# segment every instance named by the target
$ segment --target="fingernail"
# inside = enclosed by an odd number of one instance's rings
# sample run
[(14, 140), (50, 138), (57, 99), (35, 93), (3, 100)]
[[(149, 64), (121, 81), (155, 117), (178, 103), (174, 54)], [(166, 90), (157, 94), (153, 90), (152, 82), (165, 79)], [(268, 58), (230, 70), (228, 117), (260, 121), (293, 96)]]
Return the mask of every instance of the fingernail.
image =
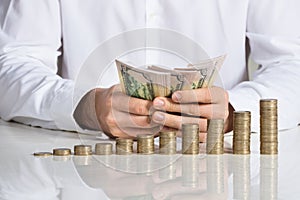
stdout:
[(182, 97), (181, 93), (177, 92), (173, 94), (173, 100), (178, 101), (179, 101), (183, 98)]
[(156, 106), (159, 107), (163, 107), (164, 105), (164, 101), (163, 101), (159, 99), (155, 99), (153, 103), (155, 107)]
[(160, 113), (161, 112), (156, 112), (155, 114), (154, 112), (153, 119), (156, 121), (164, 121), (165, 119), (165, 118), (164, 114)]

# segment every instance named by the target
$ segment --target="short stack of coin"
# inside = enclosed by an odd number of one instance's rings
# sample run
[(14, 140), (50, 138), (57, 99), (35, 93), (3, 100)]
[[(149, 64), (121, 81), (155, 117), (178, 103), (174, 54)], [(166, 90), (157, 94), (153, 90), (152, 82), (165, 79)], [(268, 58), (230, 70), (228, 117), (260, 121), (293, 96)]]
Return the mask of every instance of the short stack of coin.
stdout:
[(247, 111), (235, 111), (233, 117), (233, 153), (236, 154), (250, 154), (250, 146), (251, 126), (251, 112)]
[(182, 124), (182, 154), (199, 154), (199, 126), (198, 124), (190, 123), (185, 123), (187, 124)]
[(83, 156), (93, 155), (92, 154), (92, 146), (90, 145), (75, 145), (74, 148), (74, 155)]
[(147, 135), (138, 135), (137, 138), (137, 153), (144, 154), (153, 154), (154, 152), (154, 136), (150, 134), (145, 134)]
[(116, 141), (116, 154), (121, 155), (125, 155), (132, 154), (133, 152), (133, 140), (128, 138), (117, 138)]
[(110, 143), (97, 143), (95, 146), (95, 154), (98, 155), (111, 155), (112, 153), (112, 144)]
[(224, 152), (224, 120), (222, 119), (211, 119), (207, 121), (207, 135), (206, 150), (207, 154), (223, 154)]
[(159, 149), (160, 154), (176, 154), (176, 132), (174, 131), (161, 131), (159, 135), (160, 138)]
[(67, 156), (71, 155), (71, 149), (67, 148), (57, 148), (53, 149), (53, 155), (56, 156)]
[(277, 100), (275, 99), (263, 99), (261, 100), (260, 101), (260, 150), (261, 154), (278, 154), (278, 131), (277, 118), (278, 120), (277, 113)]

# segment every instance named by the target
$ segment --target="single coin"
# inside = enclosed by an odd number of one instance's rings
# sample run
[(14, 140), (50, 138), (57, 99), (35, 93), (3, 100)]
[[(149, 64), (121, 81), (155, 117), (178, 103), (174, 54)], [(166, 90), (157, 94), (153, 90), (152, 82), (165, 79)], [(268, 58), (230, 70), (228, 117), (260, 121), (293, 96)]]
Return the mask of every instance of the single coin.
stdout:
[(48, 157), (54, 155), (50, 152), (34, 152), (33, 155), (37, 157)]

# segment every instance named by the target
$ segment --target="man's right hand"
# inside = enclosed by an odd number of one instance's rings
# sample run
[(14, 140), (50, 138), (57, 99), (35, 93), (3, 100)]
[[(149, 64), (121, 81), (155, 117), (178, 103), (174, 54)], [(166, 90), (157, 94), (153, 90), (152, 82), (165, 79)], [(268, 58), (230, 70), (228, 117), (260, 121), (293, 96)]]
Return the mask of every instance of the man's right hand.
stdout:
[(78, 124), (83, 128), (102, 131), (111, 137), (135, 137), (140, 134), (154, 134), (158, 132), (161, 127), (157, 124), (151, 122), (150, 111), (152, 107), (152, 101), (144, 100), (128, 96), (122, 93), (119, 85), (115, 85), (110, 88), (106, 89), (99, 88), (92, 90), (83, 97), (76, 109), (74, 113), (74, 116)]

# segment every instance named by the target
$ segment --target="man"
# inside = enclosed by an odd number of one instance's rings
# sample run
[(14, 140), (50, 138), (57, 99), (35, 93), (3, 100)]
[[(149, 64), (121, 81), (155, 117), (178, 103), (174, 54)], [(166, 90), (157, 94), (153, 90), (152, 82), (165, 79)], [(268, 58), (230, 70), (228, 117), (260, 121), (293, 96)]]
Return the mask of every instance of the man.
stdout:
[[(0, 5), (0, 21), (1, 25), (0, 36), (0, 94), (1, 98), (0, 111), (1, 118), (41, 127), (68, 130), (77, 130), (77, 125), (89, 130), (101, 130), (112, 137), (123, 137), (146, 133), (161, 125), (179, 130), (182, 123), (189, 122), (199, 123), (201, 132), (205, 132), (207, 118), (224, 118), (226, 122), (226, 132), (231, 131), (232, 110), (248, 110), (252, 112), (253, 130), (257, 132), (259, 112), (258, 107), (260, 98), (277, 98), (279, 102), (279, 127), (283, 129), (295, 127), (300, 120), (300, 113), (296, 111), (300, 106), (300, 91), (297, 87), (300, 83), (300, 27), (296, 25), (299, 18), (300, 1), (296, 0), (245, 0), (241, 1), (225, 0), (184, 0), (161, 1), (157, 0), (118, 0), (62, 1), (4, 0)], [(114, 85), (117, 75), (112, 69), (103, 74), (105, 81), (104, 85), (82, 91), (76, 87), (74, 81), (80, 74), (80, 69), (94, 49), (114, 36), (124, 32), (144, 28), (155, 28), (175, 31), (202, 45), (210, 56), (217, 56), (220, 49), (226, 49), (227, 58), (220, 71), (223, 86), (189, 91), (176, 91), (171, 98), (159, 97), (152, 102), (129, 97), (121, 93), (118, 85)], [(253, 60), (262, 66), (255, 73), (252, 81), (248, 80), (247, 68), (245, 62), (245, 41), (247, 37), (249, 41)], [(57, 65), (57, 58), (63, 50), (61, 71)], [(73, 102), (74, 95), (79, 99)], [(180, 112), (183, 116), (172, 114)], [(102, 71), (105, 66), (99, 66)]]

